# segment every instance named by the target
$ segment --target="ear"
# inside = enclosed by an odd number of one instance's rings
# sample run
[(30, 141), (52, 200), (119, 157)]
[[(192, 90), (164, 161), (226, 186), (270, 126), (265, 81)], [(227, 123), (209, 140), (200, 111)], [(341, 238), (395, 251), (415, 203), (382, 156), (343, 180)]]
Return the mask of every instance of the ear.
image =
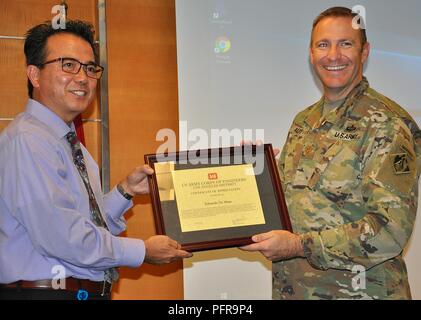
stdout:
[(28, 65), (27, 67), (27, 71), (26, 71), (28, 79), (30, 80), (34, 88), (38, 88), (39, 86), (40, 73), (40, 69), (37, 66), (33, 65)]
[(370, 44), (367, 42), (366, 42), (363, 48), (362, 53), (362, 57), (361, 60), (363, 65), (367, 60), (370, 52)]

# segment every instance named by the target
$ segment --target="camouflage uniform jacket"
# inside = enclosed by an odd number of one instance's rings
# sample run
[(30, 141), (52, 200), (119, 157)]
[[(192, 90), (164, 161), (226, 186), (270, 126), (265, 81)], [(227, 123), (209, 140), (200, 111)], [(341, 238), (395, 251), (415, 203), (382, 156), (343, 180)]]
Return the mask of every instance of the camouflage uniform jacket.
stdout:
[(342, 105), (322, 116), (323, 99), (297, 115), (290, 129), (279, 163), (281, 179), (294, 232), (300, 234), (306, 258), (297, 258), (273, 263), (273, 299), (411, 299), (406, 269), (402, 256), (402, 251), (411, 235), (417, 210), (418, 179), (421, 166), (421, 131), (409, 114), (394, 102), (371, 89), (365, 77), (347, 97)]

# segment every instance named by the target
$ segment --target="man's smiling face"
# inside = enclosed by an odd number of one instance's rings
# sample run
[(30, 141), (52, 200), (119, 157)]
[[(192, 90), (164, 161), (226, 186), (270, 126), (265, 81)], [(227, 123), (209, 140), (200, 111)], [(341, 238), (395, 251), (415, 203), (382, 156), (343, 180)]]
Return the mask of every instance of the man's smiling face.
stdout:
[(369, 45), (367, 42), (362, 48), (361, 31), (352, 27), (352, 17), (328, 17), (321, 20), (315, 27), (313, 31), (310, 52), (310, 60), (317, 75), (323, 84), (326, 97), (338, 100), (346, 97), (351, 90), (362, 80), (363, 66), (368, 57), (369, 51)]
[[(32, 82), (34, 86), (34, 98), (43, 104), (61, 117), (66, 123), (70, 123), (76, 116), (86, 110), (86, 109), (94, 98), (97, 80), (87, 76), (84, 67), (80, 69), (78, 74), (71, 74), (63, 71), (61, 61), (45, 65), (38, 70), (36, 79)], [(46, 48), (46, 61), (53, 60), (59, 58), (73, 58), (85, 64), (95, 62), (94, 53), (89, 43), (83, 39), (75, 35), (68, 33), (59, 33), (48, 38)]]

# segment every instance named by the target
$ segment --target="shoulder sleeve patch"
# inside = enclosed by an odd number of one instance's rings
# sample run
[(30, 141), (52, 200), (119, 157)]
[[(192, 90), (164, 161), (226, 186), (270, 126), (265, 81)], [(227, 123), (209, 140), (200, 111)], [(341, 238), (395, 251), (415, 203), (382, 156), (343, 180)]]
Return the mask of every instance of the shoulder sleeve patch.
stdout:
[(392, 159), (393, 163), (393, 167), (395, 174), (409, 174), (411, 171), (409, 167), (408, 160), (408, 154), (406, 153), (401, 153), (397, 154), (391, 154)]
[(393, 146), (388, 155), (384, 157), (383, 163), (379, 162), (380, 169), (377, 174), (376, 179), (389, 189), (393, 191), (397, 191), (404, 194), (408, 194), (416, 182), (417, 168), (416, 159), (413, 148), (408, 140), (398, 133), (395, 137), (393, 144)]

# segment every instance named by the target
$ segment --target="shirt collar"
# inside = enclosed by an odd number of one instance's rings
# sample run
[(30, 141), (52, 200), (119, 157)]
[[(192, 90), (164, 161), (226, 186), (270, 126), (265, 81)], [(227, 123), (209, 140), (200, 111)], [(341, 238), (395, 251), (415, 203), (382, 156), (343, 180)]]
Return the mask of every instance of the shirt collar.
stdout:
[(69, 131), (75, 131), (75, 127), (73, 121), (70, 127), (55, 113), (45, 106), (39, 102), (33, 99), (29, 99), (26, 106), (26, 112), (32, 116), (36, 118), (45, 124), (50, 128), (51, 132), (59, 138), (63, 138)]
[[(334, 120), (340, 118), (346, 114), (349, 114), (352, 110), (356, 99), (364, 93), (368, 89), (369, 85), (367, 80), (364, 76), (359, 84), (349, 93), (342, 105), (336, 108), (336, 113), (329, 112), (324, 120), (333, 123)], [(324, 101), (324, 96), (313, 106), (313, 108), (305, 120), (308, 125), (312, 128), (315, 128), (320, 121), (322, 117), (322, 113)]]

